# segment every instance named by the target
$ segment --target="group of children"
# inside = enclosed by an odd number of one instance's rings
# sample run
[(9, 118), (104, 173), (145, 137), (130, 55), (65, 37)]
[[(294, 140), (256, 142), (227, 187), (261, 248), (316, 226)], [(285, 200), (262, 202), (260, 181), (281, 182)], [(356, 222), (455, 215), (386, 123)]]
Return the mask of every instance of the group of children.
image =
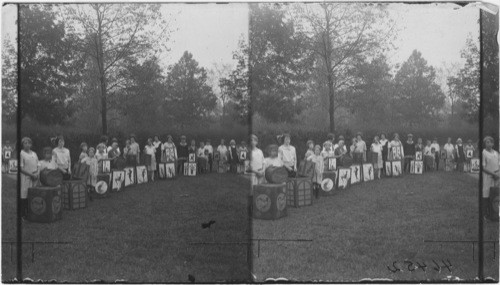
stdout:
[[(386, 170), (383, 166), (385, 161), (401, 161), (405, 172), (410, 173), (410, 162), (416, 159), (416, 155), (424, 155), (418, 159), (423, 160), (426, 171), (438, 170), (440, 161), (444, 161), (444, 171), (454, 171), (471, 172), (471, 158), (477, 157), (476, 148), (469, 139), (465, 145), (459, 137), (454, 145), (451, 138), (447, 139), (442, 151), (437, 139), (427, 140), (425, 146), (421, 137), (414, 143), (412, 134), (408, 134), (405, 142), (400, 141), (399, 134), (395, 133), (392, 141), (387, 140), (385, 134), (375, 136), (369, 148), (363, 139), (361, 133), (358, 133), (348, 148), (345, 144), (344, 136), (339, 136), (339, 140), (335, 142), (335, 135), (329, 134), (327, 140), (322, 145), (316, 144), (311, 140), (307, 140), (307, 150), (303, 160), (314, 162), (315, 172), (313, 182), (315, 189), (321, 186), (322, 176), (325, 171), (325, 162), (327, 158), (336, 158), (336, 167), (340, 167), (354, 163), (360, 164), (365, 163), (371, 163), (374, 169), (375, 177), (379, 180)], [(290, 145), (290, 135), (285, 133), (282, 146), (272, 145), (268, 146), (268, 157), (265, 158), (261, 150), (257, 147), (258, 139), (256, 135), (251, 136), (251, 158), (250, 170), (253, 174), (252, 179), (253, 185), (265, 182), (264, 174), (267, 167), (274, 166), (285, 166), (288, 171), (290, 177), (295, 177), (297, 169), (297, 159), (294, 147)], [(487, 212), (492, 210), (485, 205), (488, 203), (490, 188), (499, 186), (500, 168), (500, 161), (499, 154), (492, 148), (494, 144), (493, 138), (488, 136), (483, 139), (484, 148), (482, 153), (483, 179), (483, 201)]]
[[(180, 137), (180, 143), (176, 146), (173, 141), (173, 137), (169, 135), (164, 143), (156, 135), (154, 139), (148, 138), (142, 152), (133, 133), (126, 141), (121, 151), (117, 139), (113, 138), (108, 146), (108, 136), (103, 136), (96, 147), (90, 147), (84, 141), (80, 145), (80, 152), (77, 163), (89, 165), (89, 171), (87, 183), (90, 191), (96, 186), (98, 174), (101, 170), (101, 162), (109, 159), (111, 168), (115, 168), (119, 166), (136, 166), (142, 163), (147, 166), (149, 181), (153, 181), (159, 176), (157, 163), (173, 162), (177, 164), (177, 175), (182, 175), (184, 171), (184, 162), (187, 162), (190, 154), (194, 154), (199, 174), (213, 172), (215, 163), (220, 167), (233, 173), (237, 173), (237, 166), (242, 165), (247, 158), (247, 147), (244, 141), (237, 147), (234, 138), (227, 147), (223, 138), (216, 150), (218, 156), (214, 158), (214, 149), (209, 138), (206, 142), (200, 142), (198, 148), (194, 139), (187, 145), (185, 135)], [(21, 177), (21, 195), (23, 206), (23, 217), (27, 212), (27, 200), (28, 188), (40, 185), (39, 178), (40, 172), (46, 169), (59, 169), (63, 175), (63, 180), (68, 180), (72, 178), (72, 164), (70, 151), (64, 147), (65, 142), (63, 136), (58, 136), (51, 141), (56, 146), (43, 148), (43, 160), (39, 160), (37, 155), (32, 149), (32, 140), (27, 137), (23, 138), (21, 143), (23, 147), (20, 157)], [(3, 158), (5, 158), (5, 153), (12, 150), (8, 146), (3, 147)], [(246, 153), (242, 157), (241, 153)]]

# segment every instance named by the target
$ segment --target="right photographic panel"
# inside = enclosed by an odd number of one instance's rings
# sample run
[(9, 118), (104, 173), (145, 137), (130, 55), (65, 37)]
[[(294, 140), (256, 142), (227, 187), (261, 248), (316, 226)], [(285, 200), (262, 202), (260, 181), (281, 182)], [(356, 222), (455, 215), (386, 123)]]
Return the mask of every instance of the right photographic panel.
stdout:
[(248, 60), (252, 141), (251, 166), (255, 173), (252, 179), (251, 209), (252, 223), (252, 273), (255, 282), (278, 280), (338, 282), (386, 281), (413, 282), (480, 282), (498, 280), (498, 223), (499, 133), (498, 70), (498, 7), (483, 5), (379, 3), (348, 3), (325, 2), (321, 3), (249, 3), (249, 43), (244, 52), (248, 54)]

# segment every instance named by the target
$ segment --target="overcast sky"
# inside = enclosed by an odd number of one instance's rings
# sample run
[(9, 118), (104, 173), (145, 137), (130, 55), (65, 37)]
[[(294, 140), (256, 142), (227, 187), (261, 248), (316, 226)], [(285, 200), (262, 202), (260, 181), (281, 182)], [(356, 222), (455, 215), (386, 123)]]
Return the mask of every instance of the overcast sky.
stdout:
[[(432, 66), (439, 67), (444, 63), (460, 62), (460, 51), (465, 45), (466, 38), (470, 33), (476, 40), (478, 35), (478, 8), (463, 8), (457, 9), (459, 5), (449, 4), (422, 4), (418, 5), (400, 4), (389, 4), (390, 15), (396, 22), (399, 33), (394, 43), (397, 49), (387, 54), (392, 64), (400, 63), (406, 60), (414, 49), (421, 51), (424, 57)], [(189, 50), (201, 66), (210, 68), (215, 63), (236, 64), (232, 57), (232, 52), (237, 49), (239, 39), (248, 37), (248, 12), (247, 5), (243, 3), (227, 4), (164, 4), (161, 11), (173, 17), (172, 28), (176, 30), (172, 35), (172, 40), (170, 44), (171, 51), (161, 56), (162, 64), (167, 65), (177, 62), (185, 50)], [(14, 23), (16, 15), (16, 9), (10, 5), (2, 6), (2, 39), (8, 38), (13, 39), (16, 31)]]

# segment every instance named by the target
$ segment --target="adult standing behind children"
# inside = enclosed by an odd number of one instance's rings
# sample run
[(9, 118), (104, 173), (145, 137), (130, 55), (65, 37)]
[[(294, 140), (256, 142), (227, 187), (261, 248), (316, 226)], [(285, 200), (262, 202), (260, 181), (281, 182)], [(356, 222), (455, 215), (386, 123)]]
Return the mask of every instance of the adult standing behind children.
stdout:
[(220, 158), (219, 156), (220, 162), (219, 160), (219, 165), (225, 168), (226, 167), (226, 163), (228, 159), (228, 149), (226, 145), (225, 144), (225, 140), (223, 139), (221, 139), (221, 143), (220, 144), (217, 148), (217, 150), (219, 153)]
[(410, 164), (411, 160), (413, 160), (415, 156), (415, 143), (413, 140), (413, 136), (411, 133), (407, 135), (407, 140), (404, 142), (403, 147), (405, 156), (404, 157), (404, 171), (408, 173), (410, 172)]
[(296, 176), (297, 166), (297, 162), (296, 151), (294, 146), (290, 145), (291, 139), (290, 134), (284, 134), (284, 142), (278, 149), (278, 156), (281, 160), (282, 161), (284, 166), (287, 170), (289, 175), (289, 177), (294, 177)]
[(366, 143), (362, 140), (362, 135), (359, 131), (356, 136), (356, 143), (353, 145), (355, 146), (353, 154), (353, 159), (354, 163), (363, 164), (366, 160), (366, 154), (367, 148)]
[(153, 141), (153, 145), (155, 148), (155, 159), (157, 163), (161, 162), (162, 152), (162, 148), (161, 150), (162, 144), (162, 143), (160, 140), (158, 135), (155, 135)]
[(140, 164), (140, 147), (136, 140), (136, 136), (133, 134), (131, 134), (130, 139), (131, 144), (130, 145), (129, 155), (135, 158), (135, 165), (133, 166), (136, 166)]
[[(380, 139), (379, 141), (382, 147), (382, 158), (384, 166), (388, 158), (388, 146), (389, 142), (386, 138), (386, 135), (383, 133), (380, 134)], [(385, 167), (382, 167), (382, 171), (384, 174), (385, 176)]]
[(20, 155), (21, 191), (21, 215), (24, 219), (26, 217), (28, 208), (28, 189), (35, 186), (37, 182), (39, 173), (38, 167), (39, 163), (37, 154), (31, 150), (32, 142), (30, 138), (25, 137), (21, 140), (22, 148)]
[(61, 171), (62, 171), (63, 175), (63, 180), (67, 180), (71, 179), (71, 162), (70, 151), (66, 148), (64, 146), (65, 142), (63, 137), (61, 136), (56, 139), (56, 141), (57, 147), (53, 149), (52, 153), (53, 159), (53, 160)]
[(455, 146), (454, 152), (456, 156), (456, 164), (457, 162), (456, 170), (462, 172), (466, 171), (465, 170), (464, 166), (465, 160), (465, 154), (464, 147), (462, 143), (462, 139), (460, 138), (457, 139), (457, 143)]
[(160, 161), (164, 163), (173, 163), (178, 160), (178, 156), (177, 149), (173, 141), (172, 135), (168, 135), (167, 137), (167, 141), (161, 145), (161, 157)]
[(500, 162), (500, 158), (498, 152), (493, 149), (494, 141), (492, 137), (488, 136), (483, 139), (484, 147), (482, 154), (482, 168), (483, 182), (482, 197), (482, 201), (485, 217), (490, 218), (492, 209), (489, 205), (488, 201), (490, 196), (490, 187), (498, 187), (499, 184), (500, 170), (499, 166)]
[(258, 137), (252, 133), (251, 137), (251, 141), (250, 164), (250, 172), (252, 173), (251, 178), (251, 186), (263, 183), (264, 179), (264, 172), (265, 168), (264, 161), (264, 156), (262, 150), (258, 148)]
[(370, 149), (372, 153), (373, 154), (371, 163), (373, 164), (376, 175), (377, 178), (380, 179), (380, 170), (383, 169), (382, 150), (382, 145), (380, 144), (379, 137), (375, 136), (372, 144)]
[(209, 139), (206, 140), (205, 148), (205, 152), (207, 156), (209, 168), (209, 171), (212, 172), (213, 164), (213, 148), (211, 144), (211, 140)]
[(11, 141), (7, 140), (4, 145), (2, 149), (2, 171), (4, 172), (8, 172), (9, 164), (9, 160), (11, 159), (13, 152), (13, 150), (10, 144), (10, 142)]
[(451, 137), (450, 136), (447, 140), (447, 142), (444, 146), (443, 148), (446, 152), (445, 167), (445, 171), (449, 171), (453, 170), (454, 152), (454, 146), (453, 146)]
[(179, 175), (183, 175), (184, 171), (184, 163), (187, 162), (189, 154), (188, 147), (188, 145), (186, 141), (186, 136), (182, 135), (181, 136), (181, 140), (177, 148), (178, 159), (177, 170), (177, 174)]
[(440, 146), (437, 139), (438, 138), (434, 138), (432, 143), (431, 146), (431, 152), (433, 153), (435, 162), (435, 170), (439, 170), (439, 165), (440, 159), (439, 155), (440, 151)]

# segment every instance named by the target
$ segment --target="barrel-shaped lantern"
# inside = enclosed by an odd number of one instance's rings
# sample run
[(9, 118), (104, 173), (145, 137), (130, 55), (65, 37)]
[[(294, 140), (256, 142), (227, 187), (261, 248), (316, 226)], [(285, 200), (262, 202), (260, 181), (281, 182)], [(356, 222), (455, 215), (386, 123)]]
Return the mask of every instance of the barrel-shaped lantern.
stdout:
[(58, 169), (45, 169), (40, 172), (40, 182), (41, 182), (43, 186), (51, 187), (55, 187), (61, 185), (63, 180), (63, 176), (62, 172)]
[(266, 168), (265, 173), (265, 177), (268, 183), (273, 184), (278, 184), (285, 183), (288, 179), (288, 173), (285, 167), (277, 167), (271, 166)]

